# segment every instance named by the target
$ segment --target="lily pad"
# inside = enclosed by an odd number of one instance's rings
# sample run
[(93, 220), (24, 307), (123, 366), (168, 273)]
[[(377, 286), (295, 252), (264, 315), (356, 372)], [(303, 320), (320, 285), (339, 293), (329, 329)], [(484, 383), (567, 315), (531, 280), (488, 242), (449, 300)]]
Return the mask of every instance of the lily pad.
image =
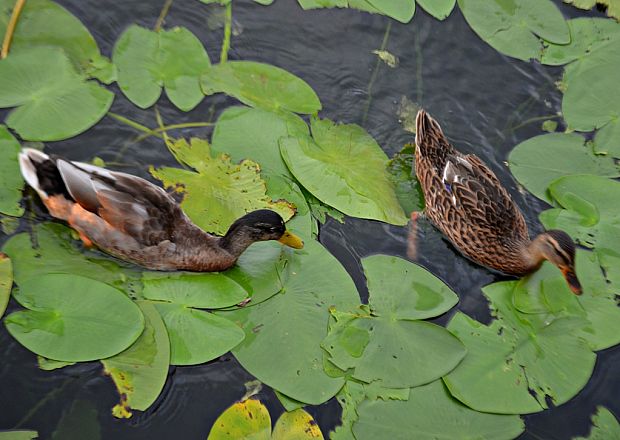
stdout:
[(271, 419), (268, 410), (260, 401), (253, 399), (249, 399), (244, 401), (238, 402), (232, 405), (217, 418), (212, 427), (207, 440), (235, 440), (239, 439), (260, 440), (270, 440), (271, 436)]
[(59, 361), (51, 359), (46, 358), (41, 356), (37, 356), (37, 361), (38, 367), (42, 370), (47, 371), (51, 371), (69, 366), (77, 364), (75, 362)]
[(212, 138), (212, 147), (215, 152), (228, 154), (235, 163), (247, 158), (259, 164), (262, 172), (290, 176), (288, 169), (281, 157), (278, 142), (280, 138), (290, 136), (308, 135), (309, 131), (305, 122), (296, 115), (284, 112), (278, 114), (257, 108), (234, 106), (226, 109), (220, 116), (217, 121)]
[(461, 438), (499, 440), (504, 439), (508, 440), (516, 438), (524, 429), (523, 421), (517, 416), (480, 413), (473, 410), (453, 399), (440, 379), (427, 385), (411, 389), (408, 400), (365, 400), (357, 408), (359, 419), (352, 425), (356, 440), (375, 439), (439, 439), (452, 439)]
[(209, 143), (205, 140), (193, 138), (188, 142), (182, 138), (168, 146), (180, 163), (192, 167), (195, 171), (167, 167), (151, 170), (152, 175), (163, 182), (165, 187), (172, 188), (183, 195), (181, 206), (194, 223), (207, 231), (222, 235), (226, 233), (231, 224), (246, 213), (258, 209), (270, 209), (276, 211), (287, 221), (294, 215), (294, 208), (284, 200), (273, 201), (266, 194), (265, 184), (261, 179), (259, 165), (247, 159), (238, 164), (234, 164), (229, 157), (223, 154), (212, 158)]
[(272, 440), (307, 440), (316, 439), (323, 440), (324, 438), (319, 427), (311, 415), (302, 409), (297, 409), (293, 411), (283, 413), (277, 421), (272, 434)]
[(3, 316), (8, 304), (11, 292), (13, 281), (13, 274), (11, 260), (4, 254), (0, 253), (0, 317)]
[(526, 61), (530, 59), (539, 59), (542, 47), (541, 38), (547, 41), (558, 44), (567, 44), (571, 41), (568, 27), (561, 13), (555, 5), (549, 0), (521, 0), (499, 1), (475, 0), (458, 0), (459, 6), (467, 22), (480, 38), (497, 50), (509, 56)]
[(423, 192), (415, 173), (415, 146), (405, 146), (399, 153), (395, 154), (393, 158), (389, 160), (387, 170), (395, 189), (395, 194), (405, 213), (408, 214), (415, 211), (422, 212), (425, 205)]
[(592, 417), (593, 426), (588, 436), (586, 437), (577, 437), (573, 440), (603, 440), (620, 438), (620, 424), (614, 415), (609, 410), (601, 406), (597, 406), (597, 412)]
[(118, 83), (125, 96), (141, 108), (151, 107), (159, 98), (163, 86), (170, 101), (180, 109), (186, 111), (193, 109), (204, 97), (200, 85), (200, 76), (210, 67), (210, 60), (200, 40), (186, 28), (178, 27), (168, 30), (152, 31), (136, 25), (131, 25), (119, 38), (114, 47), (113, 60), (118, 70)]
[(385, 15), (395, 19), (403, 23), (408, 23), (413, 17), (415, 10), (415, 0), (297, 0), (303, 9), (330, 8), (336, 7), (343, 8), (351, 8), (372, 13)]
[(448, 17), (454, 8), (457, 0), (416, 0), (417, 4), (423, 8), (427, 12), (439, 20), (442, 20)]
[(456, 294), (438, 279), (422, 268), (399, 258), (379, 255), (363, 259), (362, 263), (368, 282), (370, 311), (365, 306), (355, 313), (331, 311), (335, 320), (330, 325), (330, 332), (321, 345), (328, 354), (331, 363), (355, 379), (366, 383), (375, 382), (386, 388), (407, 388), (431, 382), (452, 370), (465, 355), (465, 349), (459, 341), (442, 327), (419, 320), (437, 316), (452, 308), (458, 301)]
[(388, 176), (386, 169), (388, 159), (374, 139), (362, 128), (354, 124), (338, 125), (331, 121), (314, 118), (311, 124), (313, 139), (306, 137), (288, 137), (280, 140), (281, 154), (289, 169), (302, 186), (320, 200), (346, 214), (356, 217), (378, 220), (397, 225), (406, 225), (407, 220), (395, 194), (394, 187)]
[[(245, 340), (233, 349), (233, 353), (243, 367), (259, 380), (293, 399), (306, 403), (319, 404), (334, 396), (343, 385), (345, 379), (329, 377), (323, 370), (321, 342), (326, 335), (329, 316), (328, 308), (334, 306), (340, 309), (350, 309), (360, 302), (352, 280), (339, 262), (314, 240), (307, 240), (304, 249), (292, 253), (287, 264), (289, 276), (285, 279), (279, 293), (270, 299), (259, 304), (230, 312), (217, 312), (221, 316), (226, 316), (242, 325), (246, 336)], [(278, 368), (274, 368), (274, 359), (278, 359)]]
[(573, 61), (583, 59), (603, 46), (612, 39), (617, 40), (620, 36), (620, 24), (608, 19), (584, 17), (580, 17), (566, 21), (572, 38), (569, 44), (556, 44), (546, 41), (541, 57), (541, 63), (549, 65), (559, 65), (566, 64)]
[(616, 0), (564, 0), (565, 3), (571, 4), (578, 8), (589, 10), (598, 4), (603, 5), (607, 7), (607, 15), (616, 19), (616, 20), (620, 20), (620, 6)]
[(102, 360), (105, 373), (111, 377), (115, 384), (121, 398), (120, 403), (115, 406), (112, 411), (115, 417), (128, 418), (132, 416), (131, 409), (146, 410), (154, 403), (164, 386), (167, 376), (170, 357), (170, 344), (166, 328), (159, 314), (151, 302), (144, 301), (137, 302), (145, 318), (145, 327), (139, 338), (128, 348), (115, 356)]
[(560, 177), (573, 174), (589, 174), (610, 177), (620, 176), (620, 171), (612, 158), (594, 154), (592, 146), (585, 143), (585, 139), (581, 136), (576, 134), (554, 133), (533, 137), (517, 145), (510, 154), (508, 160), (511, 172), (522, 185), (539, 198), (550, 203), (551, 199), (547, 193), (547, 189), (551, 182)]
[(93, 252), (86, 254), (82, 253), (73, 237), (70, 229), (60, 224), (54, 223), (43, 223), (35, 226), (30, 233), (20, 233), (10, 238), (4, 245), (3, 250), (12, 260), (15, 283), (19, 285), (30, 280), (38, 278), (43, 275), (59, 273), (70, 274), (78, 273), (82, 276), (109, 284), (122, 290), (128, 294), (135, 295), (139, 294), (139, 288), (136, 284), (138, 273), (135, 269), (122, 268), (116, 261), (104, 257), (100, 254)]
[(285, 110), (297, 113), (313, 114), (321, 110), (321, 104), (317, 95), (307, 83), (298, 77), (278, 67), (262, 63), (247, 61), (230, 61), (225, 63), (211, 66), (202, 77), (202, 88), (204, 93), (209, 95), (222, 92), (237, 99), (245, 104), (273, 111)]
[(16, 300), (28, 310), (14, 312), (4, 319), (5, 325), (11, 335), (32, 352), (48, 358), (64, 361), (86, 361), (100, 359), (112, 356), (126, 349), (139, 337), (144, 327), (144, 318), (139, 308), (121, 292), (108, 285), (82, 276), (63, 274), (49, 274), (30, 279), (20, 284), (20, 288), (13, 293)]
[(540, 214), (541, 221), (547, 229), (562, 229), (571, 235), (578, 243), (591, 248), (615, 250), (620, 249), (620, 219), (617, 212), (617, 206), (620, 206), (620, 183), (613, 180), (597, 176), (581, 176), (566, 176), (554, 181), (549, 187), (549, 193), (553, 200), (561, 207), (548, 210)]
[(588, 323), (584, 318), (562, 317), (547, 321), (540, 316), (521, 313), (512, 305), (512, 294), (514, 286), (511, 282), (498, 282), (485, 287), (483, 292), (491, 302), (497, 318), (487, 326), (476, 321), (462, 313), (456, 313), (447, 328), (465, 344), (468, 354), (458, 367), (443, 378), (452, 396), (477, 411), (505, 414), (523, 414), (537, 412), (547, 408), (550, 402), (557, 406), (574, 397), (586, 384), (593, 370), (596, 358), (585, 340), (574, 335)]
[(11, 430), (9, 431), (0, 431), (0, 440), (34, 440), (39, 438), (37, 431), (29, 430)]
[(22, 190), (24, 182), (20, 172), (18, 161), (18, 154), (21, 149), (20, 143), (16, 140), (4, 125), (0, 125), (0, 213), (14, 217), (18, 217), (23, 214), (24, 210), (19, 204), (22, 194)]
[(594, 151), (598, 154), (609, 155), (617, 159), (620, 158), (620, 119), (613, 119), (596, 132), (594, 140)]
[[(10, 54), (14, 55), (29, 50), (34, 47), (57, 48), (62, 49), (77, 70), (90, 76), (98, 78), (104, 82), (109, 83), (114, 80), (114, 70), (108, 59), (102, 56), (95, 40), (86, 27), (73, 15), (62, 6), (52, 1), (46, 0), (28, 0), (21, 11), (11, 44)], [(12, 0), (0, 0), (0, 35), (4, 35), (14, 6), (16, 2)]]
[(182, 273), (164, 274), (157, 272), (144, 272), (143, 277), (144, 290), (142, 296), (150, 300), (170, 302), (196, 308), (215, 309), (229, 307), (239, 303), (247, 297), (247, 292), (237, 283), (229, 277), (219, 273)]
[(87, 81), (77, 73), (64, 52), (58, 49), (40, 46), (18, 52), (0, 62), (0, 82), (3, 86), (0, 90), (0, 108), (17, 107), (6, 117), (6, 124), (20, 135), (23, 139), (37, 141), (53, 141), (65, 139), (76, 135), (88, 129), (102, 118), (108, 110), (115, 95), (93, 81)]
[(569, 128), (580, 131), (590, 131), (602, 127), (606, 124), (616, 121), (620, 113), (620, 90), (615, 86), (614, 77), (620, 69), (620, 38), (617, 37), (600, 46), (581, 61), (572, 63), (566, 67), (563, 80), (563, 86), (565, 90), (562, 105), (562, 111)]

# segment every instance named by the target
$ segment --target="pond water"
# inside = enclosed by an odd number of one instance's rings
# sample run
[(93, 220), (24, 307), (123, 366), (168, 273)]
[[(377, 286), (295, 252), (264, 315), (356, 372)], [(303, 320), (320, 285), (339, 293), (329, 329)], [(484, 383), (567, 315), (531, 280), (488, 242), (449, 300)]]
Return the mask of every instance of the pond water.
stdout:
[[(521, 62), (501, 55), (476, 36), (456, 8), (446, 21), (438, 22), (419, 8), (412, 23), (404, 25), (384, 17), (351, 10), (304, 11), (292, 0), (277, 0), (267, 8), (251, 2), (235, 0), (233, 10), (233, 35), (230, 59), (263, 61), (284, 68), (307, 81), (323, 101), (322, 117), (363, 126), (391, 156), (414, 138), (399, 121), (399, 107), (405, 98), (422, 106), (439, 119), (448, 137), (464, 152), (477, 154), (493, 169), (524, 212), (532, 234), (541, 230), (537, 216), (547, 205), (519, 189), (504, 162), (515, 144), (541, 133), (541, 117), (558, 114), (562, 96), (555, 86), (562, 69)], [(204, 439), (217, 416), (245, 393), (244, 383), (253, 379), (230, 354), (208, 364), (191, 367), (172, 367), (163, 393), (150, 409), (127, 420), (115, 420), (108, 411), (119, 399), (111, 380), (102, 374), (100, 363), (90, 363), (50, 372), (40, 371), (34, 361), (34, 355), (21, 346), (0, 325), (0, 429), (19, 428), (37, 429), (41, 439)], [(558, 408), (525, 417), (526, 430), (520, 439), (564, 439), (587, 433), (595, 406), (603, 405), (620, 415), (620, 346), (599, 353), (593, 376), (576, 398)], [(96, 155), (119, 169), (148, 178), (148, 165), (176, 165), (161, 140), (151, 137), (134, 144), (136, 131), (108, 117), (76, 138), (48, 144), (55, 153), (86, 162)], [(488, 322), (490, 318), (486, 300), (479, 288), (502, 277), (467, 261), (428, 224), (422, 221), (418, 262), (444, 281), (460, 296), (458, 307), (435, 321), (444, 325), (458, 308), (479, 321)], [(359, 258), (378, 253), (407, 257), (407, 229), (372, 221), (347, 218), (343, 225), (331, 219), (320, 229), (320, 240), (348, 270), (364, 298), (367, 294)], [(132, 22), (152, 28), (164, 1), (99, 2), (91, 0), (58, 1), (84, 22), (99, 44), (103, 54), (110, 56), (115, 39)], [(213, 59), (220, 53), (222, 9), (204, 6), (194, 0), (175, 0), (166, 19), (166, 26), (184, 25), (200, 38)], [(158, 106), (166, 123), (214, 120), (222, 110), (236, 101), (223, 95), (208, 97), (194, 110), (184, 114), (162, 97)], [(308, 408), (325, 435), (338, 424), (341, 409), (334, 399), (325, 404)], [(112, 111), (149, 126), (155, 125), (153, 112), (136, 108), (117, 91)], [(275, 420), (282, 409), (273, 392), (266, 387), (258, 394)], [(400, 59), (396, 69), (378, 61), (372, 51), (379, 48), (386, 37), (386, 49)], [(588, 15), (557, 2), (565, 16)], [(210, 136), (210, 128), (194, 128), (182, 134)], [(39, 221), (46, 219), (44, 211), (35, 205)], [(17, 305), (11, 301), (9, 311)]]

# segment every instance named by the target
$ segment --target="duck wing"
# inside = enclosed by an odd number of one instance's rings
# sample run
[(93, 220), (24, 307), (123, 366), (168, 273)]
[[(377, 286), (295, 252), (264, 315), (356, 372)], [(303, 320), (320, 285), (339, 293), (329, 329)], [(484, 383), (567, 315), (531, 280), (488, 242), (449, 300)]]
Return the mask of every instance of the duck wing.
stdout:
[(188, 224), (189, 221), (173, 198), (162, 189), (142, 178), (124, 173), (111, 171), (94, 165), (57, 159), (56, 163), (61, 177), (71, 197), (83, 208), (98, 215), (114, 228), (128, 234), (144, 245), (151, 246), (166, 240), (174, 241), (175, 230), (180, 226)]

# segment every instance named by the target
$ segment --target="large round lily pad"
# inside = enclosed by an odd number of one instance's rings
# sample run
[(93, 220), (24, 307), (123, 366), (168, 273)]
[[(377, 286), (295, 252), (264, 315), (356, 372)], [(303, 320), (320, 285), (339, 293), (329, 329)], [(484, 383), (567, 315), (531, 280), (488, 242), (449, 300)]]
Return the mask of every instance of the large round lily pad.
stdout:
[(6, 317), (4, 321), (9, 333), (30, 351), (48, 358), (64, 361), (86, 361), (106, 358), (115, 355), (130, 346), (142, 333), (144, 326), (144, 318), (138, 306), (117, 289), (97, 281), (77, 275), (59, 274), (51, 274), (33, 278), (21, 283), (19, 289), (14, 294), (15, 300), (28, 309), (15, 312)]
[(313, 138), (305, 136), (283, 138), (280, 142), (281, 154), (289, 169), (301, 185), (321, 201), (351, 216), (378, 220), (398, 225), (406, 224), (407, 220), (395, 194), (394, 186), (386, 170), (388, 158), (373, 138), (361, 127), (353, 124), (339, 125), (331, 121), (314, 118), (311, 124)]

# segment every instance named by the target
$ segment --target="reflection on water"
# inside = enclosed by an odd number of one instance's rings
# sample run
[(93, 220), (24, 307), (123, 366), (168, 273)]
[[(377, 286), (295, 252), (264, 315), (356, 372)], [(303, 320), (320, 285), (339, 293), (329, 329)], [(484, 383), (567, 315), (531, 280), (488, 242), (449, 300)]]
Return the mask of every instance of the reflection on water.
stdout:
[[(523, 210), (532, 234), (541, 231), (536, 217), (545, 204), (519, 191), (504, 162), (510, 150), (518, 143), (541, 132), (540, 121), (527, 121), (559, 112), (561, 96), (553, 83), (559, 79), (560, 70), (511, 60), (494, 51), (474, 36), (457, 9), (445, 22), (437, 22), (418, 8), (412, 24), (404, 25), (388, 19), (350, 10), (302, 11), (293, 0), (278, 0), (266, 8), (251, 1), (234, 1), (234, 32), (230, 59), (263, 61), (283, 68), (305, 79), (317, 92), (324, 106), (321, 115), (341, 122), (362, 124), (390, 156), (414, 139), (399, 122), (399, 107), (405, 99), (420, 105), (443, 122), (448, 137), (463, 153), (475, 153), (494, 171)], [(91, 363), (50, 372), (38, 371), (31, 354), (12, 339), (2, 325), (0, 332), (1, 361), (0, 366), (0, 428), (35, 428), (43, 439), (54, 438), (54, 430), (70, 431), (78, 410), (89, 416), (78, 429), (100, 433), (101, 439), (204, 439), (217, 416), (245, 393), (244, 383), (253, 379), (229, 354), (207, 365), (171, 369), (165, 390), (151, 409), (128, 420), (114, 420), (109, 411), (118, 399), (111, 380), (103, 376), (99, 364)], [(563, 439), (587, 432), (594, 406), (601, 404), (620, 415), (620, 379), (614, 366), (620, 361), (620, 348), (600, 353), (592, 379), (578, 397), (559, 408), (526, 417), (527, 430), (522, 439)], [(48, 144), (53, 151), (75, 160), (89, 160), (96, 155), (120, 169), (148, 178), (147, 165), (175, 165), (161, 141), (152, 137), (135, 143), (136, 132), (110, 118), (104, 118), (97, 126), (76, 138)], [(479, 288), (501, 277), (466, 260), (423, 218), (418, 223), (417, 262), (444, 280), (460, 297), (458, 308), (478, 320), (489, 321), (488, 305)], [(321, 241), (341, 262), (354, 279), (363, 298), (368, 298), (359, 258), (378, 253), (407, 257), (407, 228), (358, 219), (348, 219), (344, 225), (330, 219), (321, 230)], [(109, 57), (115, 40), (130, 23), (153, 27), (164, 1), (127, 1), (61, 0), (61, 4), (81, 18)], [(213, 61), (218, 59), (222, 32), (218, 25), (222, 13), (195, 0), (175, 0), (164, 25), (185, 25), (203, 41)], [(188, 113), (180, 112), (163, 97), (157, 106), (167, 124), (211, 120), (235, 100), (224, 96), (212, 96)], [(113, 87), (117, 95), (112, 111), (151, 127), (155, 125), (154, 111), (135, 108)], [(338, 423), (340, 408), (335, 401), (309, 409), (325, 434)], [(389, 27), (386, 49), (400, 60), (396, 69), (378, 61), (372, 50), (379, 49)], [(258, 395), (276, 420), (282, 409), (273, 393), (267, 387)], [(209, 137), (210, 127), (175, 132)], [(560, 5), (565, 14), (584, 14)], [(443, 316), (434, 321), (445, 324), (450, 316)]]

